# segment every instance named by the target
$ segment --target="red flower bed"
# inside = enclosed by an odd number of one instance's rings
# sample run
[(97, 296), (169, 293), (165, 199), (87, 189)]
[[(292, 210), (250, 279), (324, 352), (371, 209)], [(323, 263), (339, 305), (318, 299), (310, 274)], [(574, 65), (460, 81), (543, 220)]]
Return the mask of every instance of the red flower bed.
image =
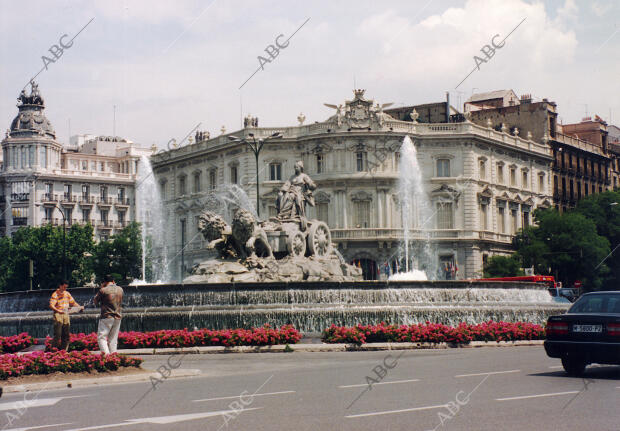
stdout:
[(5, 337), (0, 337), (0, 353), (13, 353), (19, 351), (28, 347), (35, 343), (35, 339), (27, 333), (22, 333), (17, 335)]
[(139, 367), (142, 362), (142, 359), (123, 356), (116, 354), (104, 355), (96, 354), (86, 351), (80, 351), (68, 352), (61, 350), (62, 351), (44, 352), (33, 352), (22, 355), (8, 354), (0, 355), (0, 380), (5, 380), (10, 377), (39, 374), (47, 374), (55, 372), (73, 373), (96, 370), (101, 372), (119, 369), (121, 367)]
[(322, 341), (326, 343), (352, 343), (360, 345), (365, 343), (380, 342), (393, 342), (468, 343), (472, 341), (501, 341), (524, 340), (544, 339), (545, 332), (542, 326), (525, 322), (512, 323), (508, 322), (496, 322), (491, 321), (473, 325), (464, 322), (455, 327), (428, 322), (424, 324), (404, 325), (389, 325), (383, 322), (377, 325), (359, 325), (352, 327), (341, 327), (334, 325), (323, 331)]
[[(163, 330), (151, 332), (120, 332), (118, 338), (118, 349), (149, 348), (172, 348), (202, 346), (254, 346), (284, 344), (295, 344), (301, 339), (302, 334), (289, 324), (278, 328), (271, 328), (268, 324), (260, 328), (225, 330), (216, 330), (202, 329), (191, 331), (186, 330)], [(98, 350), (97, 338), (96, 333), (84, 334), (71, 334), (69, 350)], [(46, 349), (51, 349), (51, 340), (50, 336), (46, 340)]]

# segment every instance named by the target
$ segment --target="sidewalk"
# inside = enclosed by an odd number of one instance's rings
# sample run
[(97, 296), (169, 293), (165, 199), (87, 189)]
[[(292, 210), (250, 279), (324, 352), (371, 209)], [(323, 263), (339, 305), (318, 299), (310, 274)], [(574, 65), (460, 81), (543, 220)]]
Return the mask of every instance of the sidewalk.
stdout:
[[(538, 346), (543, 346), (544, 340), (525, 340), (521, 341), (494, 342), (473, 341), (468, 344), (436, 343), (369, 343), (361, 345), (338, 343), (331, 344), (325, 343), (304, 343), (288, 345), (293, 352), (329, 352), (362, 351), (402, 350), (431, 349), (466, 348), (497, 347)], [(286, 353), (287, 345), (271, 345), (273, 346), (237, 346), (233, 347), (211, 346), (176, 348), (158, 348), (124, 349), (117, 350), (119, 354), (136, 356), (145, 355), (197, 354), (238, 353)]]
[[(149, 370), (144, 370), (139, 373), (121, 376), (106, 376), (90, 378), (72, 379), (68, 375), (68, 378), (63, 380), (13, 385), (1, 384), (3, 394), (11, 393), (30, 392), (34, 392), (48, 390), (85, 387), (98, 385), (135, 383), (142, 382), (150, 382), (152, 377), (156, 379), (161, 379), (161, 373)], [(201, 371), (196, 369), (179, 369), (177, 370), (171, 370), (171, 374), (165, 379), (188, 377), (193, 377), (201, 375)]]

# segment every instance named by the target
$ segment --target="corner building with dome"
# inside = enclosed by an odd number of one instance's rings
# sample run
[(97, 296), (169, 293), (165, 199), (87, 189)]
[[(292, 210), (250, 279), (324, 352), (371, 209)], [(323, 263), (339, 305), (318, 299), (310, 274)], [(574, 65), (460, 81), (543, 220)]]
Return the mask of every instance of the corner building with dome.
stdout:
[(142, 155), (150, 155), (154, 150), (139, 147), (129, 140), (118, 137), (87, 135), (75, 135), (67, 146), (59, 142), (50, 121), (45, 117), (45, 103), (36, 83), (31, 82), (29, 94), (23, 89), (17, 100), (18, 112), (2, 140), (2, 162), (0, 172), (0, 236), (11, 236), (19, 227), (50, 224), (58, 226), (89, 223), (93, 226), (96, 239), (106, 239), (135, 219), (135, 187), (139, 160)]

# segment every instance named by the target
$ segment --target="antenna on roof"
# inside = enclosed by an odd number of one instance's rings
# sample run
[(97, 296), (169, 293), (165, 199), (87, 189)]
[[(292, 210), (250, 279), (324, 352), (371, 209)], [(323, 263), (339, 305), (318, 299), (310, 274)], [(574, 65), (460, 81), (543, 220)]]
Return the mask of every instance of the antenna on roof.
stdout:
[(116, 105), (113, 105), (113, 136), (116, 136), (115, 127), (115, 121)]

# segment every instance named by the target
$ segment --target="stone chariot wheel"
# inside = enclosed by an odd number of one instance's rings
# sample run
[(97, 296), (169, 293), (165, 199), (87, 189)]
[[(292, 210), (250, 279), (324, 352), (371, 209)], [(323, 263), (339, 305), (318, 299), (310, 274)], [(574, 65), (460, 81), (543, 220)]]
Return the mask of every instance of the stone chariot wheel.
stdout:
[(303, 233), (299, 231), (296, 231), (289, 234), (287, 238), (287, 249), (290, 255), (295, 256), (304, 256), (306, 252), (306, 241)]
[(331, 254), (332, 250), (331, 233), (326, 223), (325, 222), (313, 220), (308, 235), (308, 247), (311, 255), (324, 256)]

